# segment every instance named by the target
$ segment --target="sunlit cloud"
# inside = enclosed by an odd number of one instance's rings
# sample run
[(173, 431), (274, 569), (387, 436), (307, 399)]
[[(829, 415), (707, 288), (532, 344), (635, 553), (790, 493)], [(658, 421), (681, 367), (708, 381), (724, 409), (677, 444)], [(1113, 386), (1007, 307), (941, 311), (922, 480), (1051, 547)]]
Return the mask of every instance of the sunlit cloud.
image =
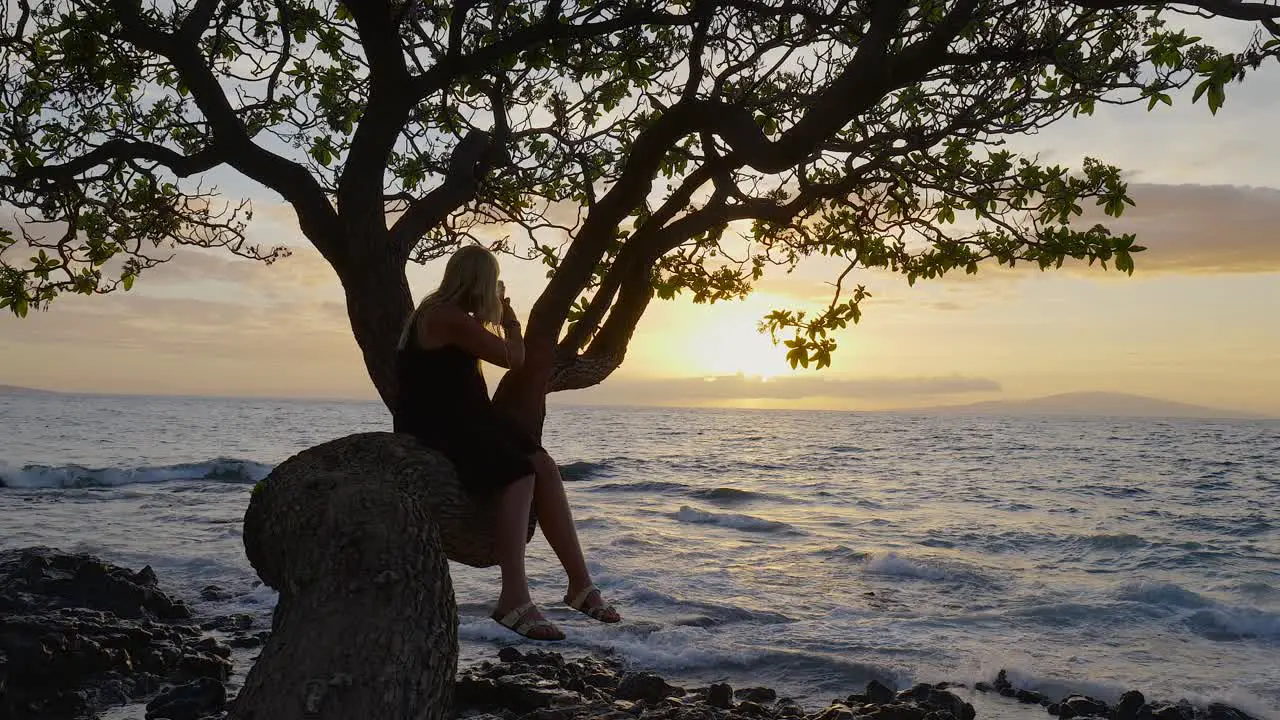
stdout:
[(1225, 186), (1142, 184), (1129, 187), (1137, 206), (1128, 209), (1120, 219), (1110, 219), (1095, 211), (1085, 216), (1103, 223), (1118, 233), (1136, 233), (1139, 243), (1149, 248), (1135, 258), (1140, 272), (1227, 273), (1258, 273), (1280, 271), (1280, 189)]

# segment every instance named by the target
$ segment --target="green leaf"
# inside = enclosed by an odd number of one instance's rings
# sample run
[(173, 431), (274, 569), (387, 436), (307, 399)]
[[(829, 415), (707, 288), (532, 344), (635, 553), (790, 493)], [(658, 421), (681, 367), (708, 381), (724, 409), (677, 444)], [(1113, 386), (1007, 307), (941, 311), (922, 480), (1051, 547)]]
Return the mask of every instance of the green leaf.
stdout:
[(1213, 81), (1210, 79), (1206, 79), (1197, 85), (1192, 98), (1193, 103), (1198, 101), (1212, 85)]
[(1215, 84), (1208, 90), (1208, 104), (1212, 114), (1215, 114), (1223, 105), (1225, 101), (1225, 88), (1220, 84)]
[(121, 278), (122, 285), (125, 291), (128, 291), (132, 289), (136, 276), (130, 273), (131, 274), (124, 274)]

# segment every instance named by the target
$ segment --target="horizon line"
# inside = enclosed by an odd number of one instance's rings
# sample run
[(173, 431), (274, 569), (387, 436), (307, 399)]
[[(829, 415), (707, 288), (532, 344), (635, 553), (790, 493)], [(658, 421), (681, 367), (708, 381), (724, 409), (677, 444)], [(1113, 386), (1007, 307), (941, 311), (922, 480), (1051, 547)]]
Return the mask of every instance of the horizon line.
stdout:
[[(856, 408), (768, 407), (745, 407), (674, 401), (666, 403), (600, 402), (571, 402), (549, 398), (549, 405), (568, 408), (719, 410), (768, 412), (809, 412), (937, 416), (941, 415), (964, 416), (963, 410), (974, 410), (971, 416), (988, 416), (1118, 418), (1134, 418), (1151, 419), (1273, 421), (1280, 420), (1280, 413), (1248, 411), (1231, 408), (1207, 406), (1153, 396), (1109, 391), (1074, 391), (1062, 393), (945, 405), (867, 409)], [(68, 391), (0, 383), (0, 397), (9, 394), (36, 394), (114, 398), (156, 398), (182, 400), (229, 400), (308, 403), (364, 404), (384, 405), (376, 395), (367, 397), (310, 395), (282, 396), (277, 395), (96, 391)], [(1203, 416), (1184, 415), (1119, 414), (1112, 412), (1048, 411), (1030, 412), (1011, 409), (1003, 414), (998, 406), (1034, 402), (1053, 398), (1096, 395), (1158, 402), (1181, 406), (1189, 410), (1201, 410), (1211, 413)], [(719, 398), (719, 400), (752, 400), (758, 398)], [(979, 408), (990, 408), (982, 413)]]

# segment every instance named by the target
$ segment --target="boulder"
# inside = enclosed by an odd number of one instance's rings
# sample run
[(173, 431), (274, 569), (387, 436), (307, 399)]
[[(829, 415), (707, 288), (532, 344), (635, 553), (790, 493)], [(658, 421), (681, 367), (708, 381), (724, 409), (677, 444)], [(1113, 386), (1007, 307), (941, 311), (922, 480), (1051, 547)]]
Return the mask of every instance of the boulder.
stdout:
[(864, 694), (867, 702), (878, 704), (885, 704), (891, 702), (895, 696), (895, 691), (877, 680), (871, 680), (867, 685)]
[(226, 692), (222, 682), (206, 678), (172, 688), (162, 693), (146, 705), (146, 720), (196, 720), (207, 715), (222, 710), (226, 703)]
[(184, 620), (191, 618), (190, 608), (183, 602), (176, 600), (158, 590), (156, 573), (148, 566), (137, 572), (110, 564), (90, 555), (64, 553), (45, 546), (0, 552), (0, 612), (15, 613), (71, 608), (99, 610), (123, 619)]
[(615, 694), (619, 699), (635, 701), (640, 699), (650, 703), (656, 703), (667, 697), (679, 696), (684, 694), (682, 689), (671, 686), (661, 677), (649, 672), (628, 673), (621, 678)]
[(1106, 703), (1086, 696), (1073, 695), (1066, 698), (1059, 703), (1059, 717), (1065, 720), (1069, 718), (1094, 716), (1101, 717), (1109, 717), (1110, 711)]
[(734, 694), (738, 699), (750, 702), (761, 703), (770, 703), (777, 699), (777, 692), (771, 688), (765, 687), (748, 687), (737, 690)]
[(733, 689), (727, 684), (714, 684), (709, 687), (707, 694), (707, 701), (710, 706), (721, 709), (730, 709), (734, 706), (733, 697)]
[(1142, 693), (1137, 691), (1128, 691), (1121, 696), (1114, 710), (1114, 716), (1115, 720), (1136, 720), (1146, 702)]

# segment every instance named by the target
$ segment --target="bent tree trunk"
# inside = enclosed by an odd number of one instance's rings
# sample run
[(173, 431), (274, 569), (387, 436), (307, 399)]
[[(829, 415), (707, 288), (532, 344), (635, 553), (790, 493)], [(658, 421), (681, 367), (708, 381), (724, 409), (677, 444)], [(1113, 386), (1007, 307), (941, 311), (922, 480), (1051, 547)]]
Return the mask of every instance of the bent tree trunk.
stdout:
[(342, 256), (330, 260), (344, 290), (349, 321), (367, 371), (384, 404), (393, 411), (396, 394), (396, 348), (404, 323), (412, 310), (413, 304), (405, 270), (405, 259), (389, 249), (389, 241), (373, 242), (352, 257)]
[(489, 506), (477, 505), (461, 491), (449, 462), (404, 435), (369, 433), (346, 437), (306, 450), (281, 464), (255, 489), (243, 525), (247, 557), (265, 583), (279, 592), (272, 633), (228, 716), (234, 720), (385, 718), (436, 720), (448, 717), (457, 660), (457, 612), (445, 554), (473, 565), (491, 564)]

